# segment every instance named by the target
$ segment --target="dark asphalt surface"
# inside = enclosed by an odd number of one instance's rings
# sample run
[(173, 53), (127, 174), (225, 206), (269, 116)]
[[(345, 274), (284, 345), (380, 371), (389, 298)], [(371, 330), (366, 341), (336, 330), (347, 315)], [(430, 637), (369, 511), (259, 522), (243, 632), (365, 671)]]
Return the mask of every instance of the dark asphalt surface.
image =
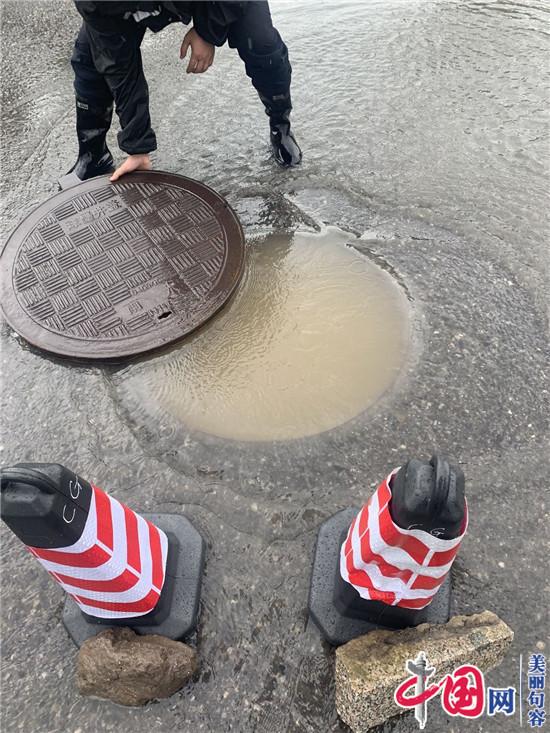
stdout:
[[(181, 31), (174, 28), (145, 42), (145, 65), (152, 92), (152, 111), (160, 141), (155, 167), (196, 177), (225, 194), (240, 215), (251, 247), (266, 234), (331, 224), (360, 236), (357, 247), (396, 275), (409, 295), (415, 334), (409, 360), (396, 387), (366, 413), (344, 426), (311, 438), (279, 443), (237, 443), (191, 433), (143, 395), (143, 375), (163, 367), (171, 353), (121, 367), (89, 368), (60, 363), (29, 350), (6, 325), (2, 325), (2, 462), (58, 460), (140, 511), (185, 512), (209, 543), (200, 626), (196, 640), (203, 668), (198, 681), (168, 700), (137, 710), (79, 697), (74, 685), (75, 650), (60, 622), (63, 595), (9, 532), (2, 528), (2, 717), (4, 730), (43, 733), (114, 731), (343, 731), (334, 709), (333, 654), (307, 621), (308, 582), (317, 526), (335, 511), (362, 501), (385, 473), (408, 457), (442, 451), (461, 463), (466, 476), (472, 524), (453, 570), (455, 614), (492, 609), (514, 629), (515, 641), (507, 660), (487, 678), (497, 687), (517, 684), (519, 655), (548, 649), (548, 477), (550, 469), (547, 302), (548, 150), (542, 73), (548, 61), (544, 3), (522, 3), (342, 3), (331, 10), (277, 3), (273, 14), (291, 49), (295, 76), (295, 121), (306, 156), (302, 170), (284, 174), (270, 164), (266, 142), (266, 121), (233, 53), (223, 48), (210, 75), (182, 81), (175, 57)], [(58, 174), (70, 166), (74, 154), (70, 51), (78, 20), (69, 2), (6, 2), (3, 7), (2, 240), (30, 210), (55, 191)], [(426, 731), (516, 731), (519, 718), (447, 719), (432, 705)], [(333, 51), (336, 24), (348, 32), (347, 61)], [(403, 720), (396, 730), (416, 730), (414, 722)], [(242, 115), (234, 125), (235, 98)]]

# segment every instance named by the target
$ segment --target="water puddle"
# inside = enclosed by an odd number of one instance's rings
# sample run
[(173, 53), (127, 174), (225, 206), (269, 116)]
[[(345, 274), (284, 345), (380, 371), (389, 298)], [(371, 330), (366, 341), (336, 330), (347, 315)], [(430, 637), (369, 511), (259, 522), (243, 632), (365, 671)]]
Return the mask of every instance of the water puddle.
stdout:
[(393, 384), (404, 362), (409, 340), (409, 312), (406, 296), (391, 275), (349, 245), (355, 237), (331, 226), (319, 234), (306, 232), (271, 235), (249, 247), (246, 275), (231, 305), (174, 353), (152, 360), (130, 377), (130, 389), (143, 403), (155, 403), (156, 411), (168, 413), (190, 430), (242, 441), (285, 440), (324, 432), (357, 416)]

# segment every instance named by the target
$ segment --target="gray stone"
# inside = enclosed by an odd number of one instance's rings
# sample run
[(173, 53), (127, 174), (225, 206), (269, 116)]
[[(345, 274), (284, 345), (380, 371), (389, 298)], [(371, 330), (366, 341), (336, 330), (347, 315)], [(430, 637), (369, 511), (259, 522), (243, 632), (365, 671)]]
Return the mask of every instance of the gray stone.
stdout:
[(79, 651), (77, 662), (77, 685), (81, 694), (111, 700), (122, 705), (135, 706), (143, 705), (150, 700), (169, 697), (182, 687), (197, 671), (198, 666), (196, 652), (185, 644), (157, 635), (138, 635), (127, 626), (109, 629), (84, 642)]
[(430, 666), (436, 669), (433, 679), (440, 679), (461, 664), (470, 663), (485, 671), (499, 664), (502, 660), (513, 639), (513, 631), (492, 612), (485, 612), (468, 616), (456, 616), (445, 624), (426, 624), (398, 631), (377, 630), (355, 639), (336, 649), (336, 705), (339, 716), (355, 733), (362, 733), (405, 711), (394, 703), (394, 690), (410, 675), (406, 671), (406, 660), (415, 659), (420, 651), (425, 652)]

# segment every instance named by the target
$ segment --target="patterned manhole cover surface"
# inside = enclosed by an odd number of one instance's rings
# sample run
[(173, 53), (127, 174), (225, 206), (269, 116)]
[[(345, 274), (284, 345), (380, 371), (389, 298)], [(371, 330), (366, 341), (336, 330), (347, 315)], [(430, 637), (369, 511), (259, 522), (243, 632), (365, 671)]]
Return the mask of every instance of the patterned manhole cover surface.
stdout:
[(2, 309), (9, 324), (31, 344), (64, 356), (82, 359), (117, 359), (156, 349), (187, 335), (216, 313), (230, 297), (241, 277), (244, 264), (244, 234), (236, 215), (223, 198), (203, 184), (177, 175), (154, 171), (134, 173), (113, 184), (105, 175), (56, 194), (28, 216), (10, 236), (1, 257)]

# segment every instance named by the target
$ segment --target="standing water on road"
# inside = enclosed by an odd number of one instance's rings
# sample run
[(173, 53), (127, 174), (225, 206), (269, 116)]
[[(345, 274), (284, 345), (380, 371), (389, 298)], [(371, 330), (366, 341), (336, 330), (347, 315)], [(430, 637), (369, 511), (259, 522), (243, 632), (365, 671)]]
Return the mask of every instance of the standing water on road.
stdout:
[(352, 418), (365, 409), (395, 381), (407, 350), (409, 318), (405, 293), (390, 275), (352, 247), (354, 238), (332, 226), (319, 235), (299, 231), (292, 235), (272, 235), (250, 247), (246, 275), (231, 305), (168, 358), (162, 357), (132, 378), (129, 386), (143, 402), (158, 402), (159, 408), (179, 419), (190, 429), (237, 440), (279, 440), (305, 436), (325, 431)]

